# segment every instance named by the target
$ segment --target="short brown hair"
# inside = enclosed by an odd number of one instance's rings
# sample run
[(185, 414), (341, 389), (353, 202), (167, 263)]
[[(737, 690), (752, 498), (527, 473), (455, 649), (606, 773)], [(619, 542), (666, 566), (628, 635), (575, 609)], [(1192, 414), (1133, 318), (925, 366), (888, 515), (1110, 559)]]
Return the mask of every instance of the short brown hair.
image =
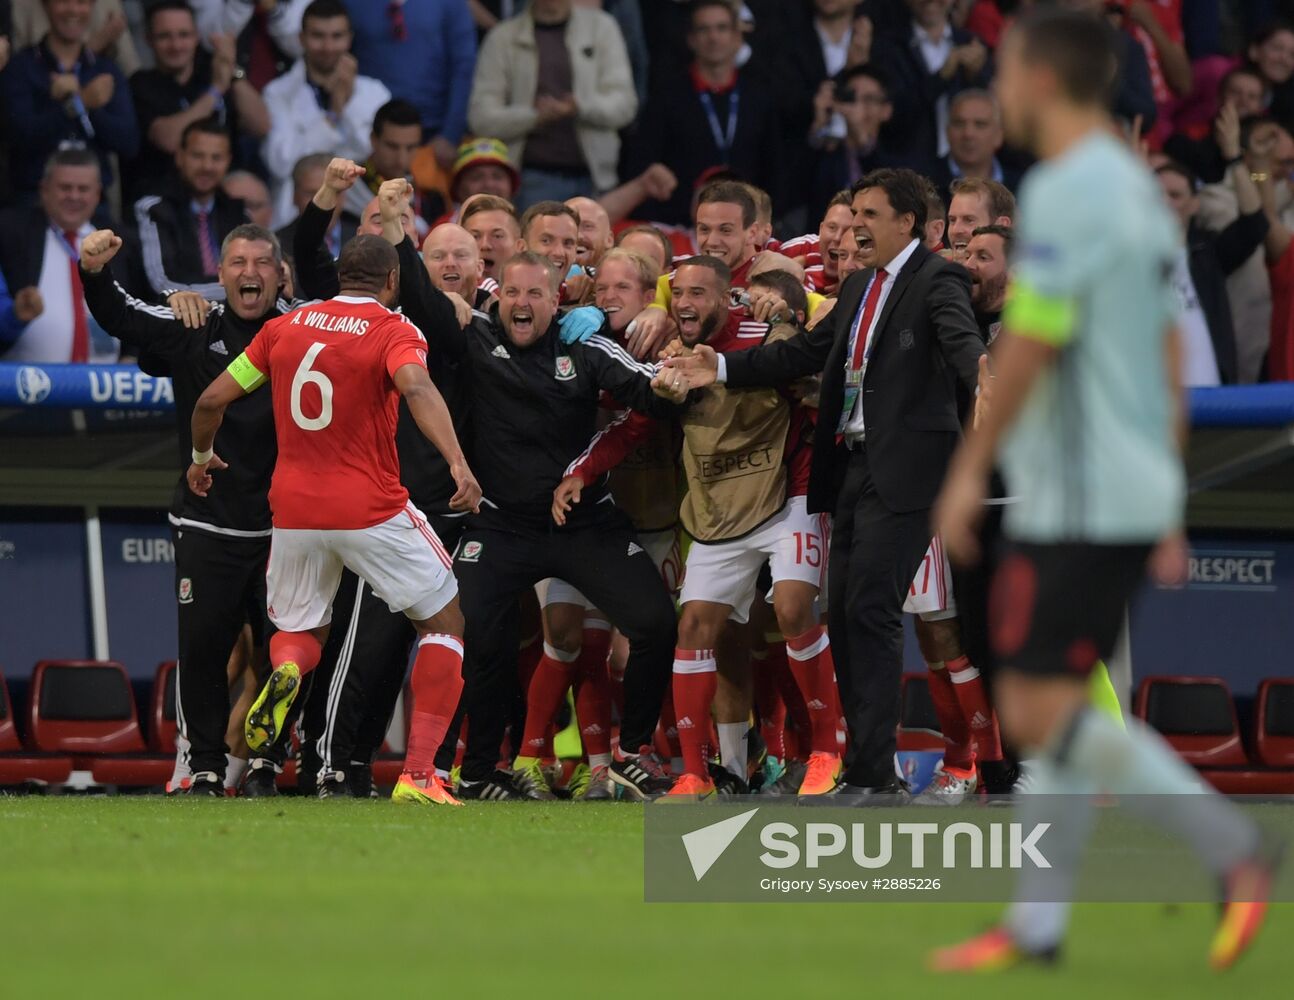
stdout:
[(543, 268), (548, 275), (551, 290), (556, 294), (560, 288), (562, 277), (547, 257), (533, 252), (524, 250), (507, 259), (500, 270), (500, 285), (502, 285), (508, 270), (516, 266), (538, 266)]
[(550, 200), (536, 203), (526, 210), (520, 221), (521, 238), (526, 239), (530, 226), (536, 218), (566, 216), (573, 220), (578, 231), (580, 224), (579, 215), (574, 209), (562, 202)]
[(939, 219), (945, 219), (947, 215), (947, 206), (938, 191), (936, 186), (929, 178), (922, 176), (921, 178), (927, 209), (927, 222)]
[(954, 179), (950, 186), (951, 194), (955, 196), (960, 194), (983, 195), (986, 199), (989, 209), (990, 218), (994, 220), (1003, 216), (1013, 221), (1016, 209), (1016, 200), (1011, 191), (999, 182), (990, 179), (966, 177)]
[(731, 270), (725, 262), (719, 258), (707, 255), (694, 255), (678, 263), (675, 270), (689, 266), (696, 266), (711, 270), (718, 277), (724, 291), (731, 287), (732, 274)]
[(692, 30), (696, 16), (700, 11), (710, 8), (724, 8), (731, 16), (734, 24), (738, 24), (738, 15), (736, 7), (732, 0), (692, 0), (689, 6), (688, 16), (689, 32)]
[(1081, 105), (1106, 105), (1116, 79), (1118, 64), (1114, 46), (1114, 36), (1104, 18), (1060, 8), (1036, 6), (1017, 21), (1008, 35), (1018, 37), (1022, 59), (1031, 65), (1046, 67), (1054, 73), (1062, 89), (1070, 100)]
[(500, 211), (510, 216), (514, 221), (518, 221), (516, 210), (513, 204), (505, 198), (488, 194), (478, 194), (469, 198), (460, 214), (459, 224), (465, 227), (469, 218), (480, 213), (494, 211)]
[(753, 184), (746, 182), (740, 182), (747, 189), (755, 203), (757, 219), (771, 222), (773, 210), (772, 198), (767, 191)]
[(231, 230), (221, 243), (221, 260), (223, 260), (228, 247), (233, 241), (241, 239), (250, 241), (265, 242), (270, 245), (276, 263), (281, 263), (283, 256), (280, 242), (275, 234), (266, 228), (250, 223), (243, 223)]
[[(762, 286), (776, 292), (787, 304), (793, 312), (800, 314), (807, 318), (808, 312), (807, 291), (791, 272), (780, 270), (769, 270), (761, 273), (749, 279), (749, 286)], [(792, 322), (796, 321), (793, 315)]]
[(852, 195), (849, 189), (843, 189), (832, 196), (826, 208), (828, 210), (833, 207), (840, 206), (844, 206), (852, 209)]
[(975, 228), (972, 232), (972, 237), (987, 235), (996, 235), (1004, 241), (1004, 250), (1009, 258), (1015, 240), (1013, 227), (997, 224), (992, 224)]
[(712, 203), (731, 204), (737, 205), (741, 209), (742, 223), (745, 229), (755, 224), (758, 214), (757, 205), (748, 185), (738, 181), (716, 181), (706, 186), (699, 195), (697, 205)]
[(616, 239), (616, 246), (620, 248), (625, 238), (632, 234), (644, 234), (655, 238), (660, 244), (663, 250), (663, 260), (667, 266), (674, 258), (674, 248), (668, 237), (658, 228), (649, 224), (639, 224), (630, 227), (620, 232)]
[(599, 270), (612, 261), (620, 261), (630, 266), (636, 273), (643, 289), (646, 290), (655, 288), (660, 275), (654, 261), (639, 253), (622, 248), (617, 247), (606, 252), (599, 265)]

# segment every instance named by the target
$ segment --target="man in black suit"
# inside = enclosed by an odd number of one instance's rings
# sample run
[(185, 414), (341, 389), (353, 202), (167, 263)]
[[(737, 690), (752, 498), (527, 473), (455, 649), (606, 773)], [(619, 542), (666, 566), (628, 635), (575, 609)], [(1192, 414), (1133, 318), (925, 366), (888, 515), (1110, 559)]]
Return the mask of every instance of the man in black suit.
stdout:
[(1200, 205), (1197, 180), (1187, 167), (1170, 161), (1155, 170), (1167, 202), (1181, 223), (1182, 245), (1175, 260), (1171, 284), (1180, 301), (1179, 327), (1183, 360), (1182, 383), (1188, 386), (1228, 385), (1237, 382), (1238, 350), (1226, 282), (1263, 244), (1270, 227), (1249, 162), (1241, 158), (1229, 168), (1237, 198), (1238, 217), (1218, 233), (1206, 229), (1196, 220)]
[(878, 793), (906, 793), (893, 770), (902, 660), (902, 603), (930, 540), (930, 511), (960, 436), (955, 380), (975, 392), (983, 345), (971, 307), (969, 273), (922, 247), (926, 206), (921, 177), (912, 171), (885, 169), (866, 175), (853, 189), (854, 232), (867, 267), (844, 282), (836, 309), (802, 337), (721, 356), (701, 344), (690, 358), (674, 358), (661, 378), (696, 387), (722, 381), (733, 387), (780, 385), (809, 374), (823, 373), (808, 500), (809, 511), (834, 513), (829, 567), (829, 621), (840, 691), (852, 741), (837, 793), (865, 803)]
[(951, 24), (951, 0), (906, 0), (912, 16), (906, 27), (892, 35), (878, 31), (874, 60), (886, 76), (894, 104), (894, 143), (907, 165), (925, 170), (946, 151), (946, 130), (950, 100), (962, 90), (988, 87), (993, 75), (991, 55), (979, 38)]
[(737, 66), (743, 40), (736, 9), (724, 0), (696, 0), (689, 8), (688, 45), (695, 59), (690, 67), (659, 76), (626, 149), (621, 176), (636, 176), (655, 163), (666, 164), (679, 181), (672, 196), (666, 201), (647, 201), (640, 210), (643, 217), (659, 222), (682, 225), (691, 224), (691, 198), (696, 180), (710, 167), (725, 165), (741, 178), (768, 191), (775, 205), (784, 208), (787, 200), (783, 196), (784, 158), (777, 99), (773, 88), (751, 66)]

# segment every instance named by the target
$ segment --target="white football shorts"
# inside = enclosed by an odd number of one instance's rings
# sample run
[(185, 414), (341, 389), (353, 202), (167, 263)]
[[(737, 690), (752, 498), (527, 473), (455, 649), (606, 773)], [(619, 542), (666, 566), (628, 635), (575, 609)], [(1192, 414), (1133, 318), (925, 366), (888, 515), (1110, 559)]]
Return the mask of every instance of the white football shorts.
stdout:
[(741, 623), (748, 621), (751, 606), (756, 596), (759, 573), (765, 561), (769, 562), (773, 583), (794, 580), (810, 583), (820, 589), (824, 578), (830, 531), (830, 520), (827, 514), (808, 514), (805, 496), (789, 498), (783, 509), (757, 530), (740, 539), (715, 543), (693, 542), (688, 552), (680, 602), (699, 601), (726, 604), (732, 607), (731, 620)]
[(410, 502), (403, 511), (384, 522), (367, 528), (338, 530), (274, 528), (267, 571), (268, 616), (279, 630), (297, 632), (316, 628), (331, 622), (332, 605), (344, 566), (366, 581), (393, 612), (402, 612), (413, 621), (430, 619), (452, 601), (458, 590), (450, 556), (423, 514)]
[(909, 594), (903, 607), (903, 612), (915, 614), (929, 622), (953, 619), (957, 616), (957, 608), (952, 586), (952, 577), (949, 561), (940, 539), (936, 536), (931, 542), (909, 590)]

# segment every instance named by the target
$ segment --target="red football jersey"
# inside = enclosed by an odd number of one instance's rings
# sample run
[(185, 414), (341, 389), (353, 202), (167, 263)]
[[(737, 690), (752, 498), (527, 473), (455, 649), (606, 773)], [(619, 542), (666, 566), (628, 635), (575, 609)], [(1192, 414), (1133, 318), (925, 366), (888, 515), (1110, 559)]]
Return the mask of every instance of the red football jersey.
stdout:
[(247, 359), (271, 381), (278, 455), (269, 495), (274, 525), (279, 528), (354, 529), (376, 525), (402, 512), (409, 497), (401, 481), (395, 438), (400, 396), (392, 375), (404, 364), (426, 365), (426, 341), (414, 323), (370, 298), (339, 296), (328, 301), (302, 307), (264, 325), (247, 349)]
[(781, 253), (794, 259), (802, 259), (806, 267), (821, 265), (822, 258), (818, 233), (811, 233), (797, 237), (782, 244)]

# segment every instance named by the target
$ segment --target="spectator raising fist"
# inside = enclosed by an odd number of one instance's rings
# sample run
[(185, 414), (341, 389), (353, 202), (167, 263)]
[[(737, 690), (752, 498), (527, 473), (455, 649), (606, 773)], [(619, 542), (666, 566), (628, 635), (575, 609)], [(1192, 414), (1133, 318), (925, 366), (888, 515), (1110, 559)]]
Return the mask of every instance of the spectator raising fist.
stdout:
[(18, 291), (13, 300), (13, 305), (15, 316), (20, 323), (25, 325), (42, 314), (44, 310), (44, 303), (38, 287), (30, 286)]

